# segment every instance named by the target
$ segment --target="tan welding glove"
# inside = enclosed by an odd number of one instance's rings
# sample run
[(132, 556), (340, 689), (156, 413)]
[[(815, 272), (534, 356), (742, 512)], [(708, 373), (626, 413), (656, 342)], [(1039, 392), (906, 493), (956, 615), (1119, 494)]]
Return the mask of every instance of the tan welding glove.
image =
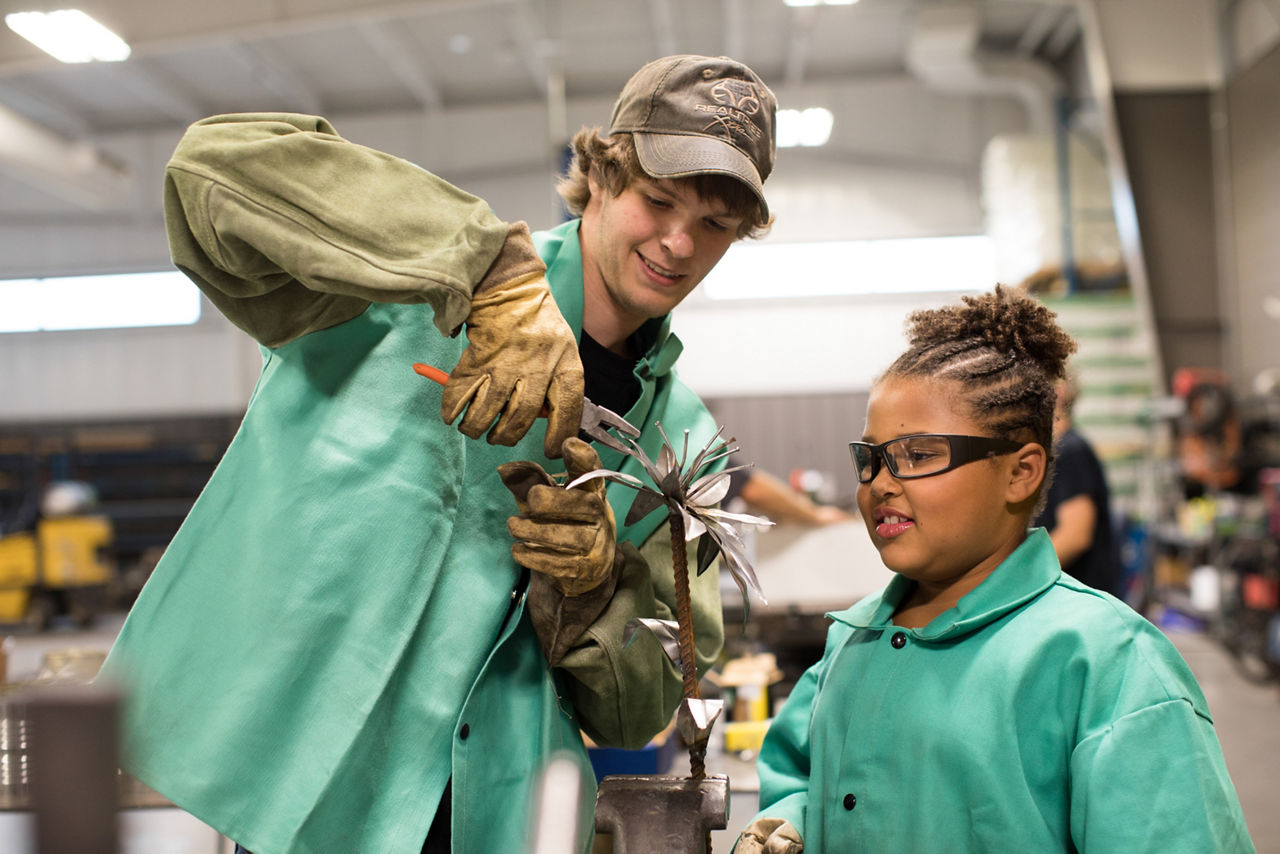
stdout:
[(583, 371), (574, 334), (556, 306), (545, 280), (545, 267), (535, 251), (527, 226), (523, 222), (512, 225), (503, 249), (475, 291), (465, 327), (469, 345), (451, 372), (442, 397), (442, 418), (451, 424), (466, 410), (457, 429), (472, 439), (488, 432), (488, 443), (512, 446), (529, 431), (546, 402), (548, 423), (545, 441), (546, 457), (559, 457), (564, 439), (578, 435), (583, 399)]
[[(512, 555), (519, 564), (547, 576), (565, 596), (578, 596), (594, 589), (611, 576), (616, 552), (616, 527), (614, 514), (605, 496), (605, 480), (597, 479), (572, 489), (561, 487), (535, 462), (519, 461), (501, 465), (498, 470), (503, 481), (515, 498), (521, 515), (508, 518), (508, 530), (517, 541), (512, 548)], [(596, 451), (588, 443), (572, 436), (563, 443), (562, 449), (569, 480), (602, 466)]]
[(800, 854), (805, 849), (799, 834), (794, 826), (786, 820), (776, 818), (762, 817), (750, 823), (743, 831), (734, 850), (735, 854)]

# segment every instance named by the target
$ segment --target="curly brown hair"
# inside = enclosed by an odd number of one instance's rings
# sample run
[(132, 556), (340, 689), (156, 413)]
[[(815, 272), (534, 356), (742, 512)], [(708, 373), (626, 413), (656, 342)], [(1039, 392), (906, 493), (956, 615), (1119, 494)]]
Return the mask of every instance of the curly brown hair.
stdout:
[[(620, 132), (604, 138), (601, 127), (583, 127), (571, 140), (572, 160), (564, 176), (559, 181), (556, 188), (572, 215), (581, 216), (590, 199), (589, 176), (594, 169), (598, 180), (611, 195), (618, 196), (635, 180), (649, 177), (641, 165), (630, 133)], [(759, 200), (749, 187), (735, 178), (722, 174), (707, 173), (672, 180), (689, 182), (700, 199), (715, 199), (724, 203), (732, 216), (741, 218), (742, 222), (737, 231), (737, 238), (758, 238), (767, 234), (774, 220), (762, 216)]]
[(914, 312), (908, 317), (908, 349), (887, 370), (881, 379), (896, 377), (923, 377), (954, 382), (975, 421), (998, 437), (1039, 443), (1051, 453), (1056, 392), (1055, 381), (1065, 376), (1067, 359), (1076, 350), (1076, 342), (1058, 325), (1055, 313), (1025, 293), (998, 284), (993, 291), (977, 296), (963, 296), (963, 304)]

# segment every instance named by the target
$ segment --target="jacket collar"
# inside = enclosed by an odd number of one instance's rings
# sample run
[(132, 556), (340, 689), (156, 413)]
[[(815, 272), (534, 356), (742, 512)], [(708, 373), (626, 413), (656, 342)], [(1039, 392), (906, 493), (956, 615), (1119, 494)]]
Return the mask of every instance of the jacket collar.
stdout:
[[(533, 236), (537, 250), (547, 266), (547, 280), (558, 307), (580, 342), (582, 332), (583, 308), (584, 304), (581, 248), (579, 240), (579, 219), (572, 219), (548, 231), (537, 232)], [(683, 348), (682, 342), (671, 331), (671, 315), (646, 321), (639, 331), (640, 340), (645, 353), (637, 369), (638, 376), (642, 379), (664, 376), (670, 372)]]
[[(1034, 528), (1018, 548), (976, 588), (964, 596), (956, 605), (919, 629), (903, 629), (920, 640), (940, 641), (959, 638), (992, 623), (1038, 596), (1058, 581), (1062, 574), (1051, 540), (1044, 528)], [(893, 611), (910, 592), (915, 582), (896, 574), (881, 594), (865, 598), (846, 610), (827, 614), (830, 618), (855, 628), (890, 629)]]

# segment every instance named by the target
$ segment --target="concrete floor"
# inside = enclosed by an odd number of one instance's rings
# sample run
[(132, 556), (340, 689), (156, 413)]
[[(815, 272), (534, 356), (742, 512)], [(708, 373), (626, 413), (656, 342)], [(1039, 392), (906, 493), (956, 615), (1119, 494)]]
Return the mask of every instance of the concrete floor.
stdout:
[[(1200, 633), (1169, 630), (1169, 635), (1192, 668), (1207, 697), (1230, 774), (1236, 786), (1255, 846), (1260, 854), (1280, 854), (1280, 811), (1275, 794), (1280, 781), (1280, 685), (1256, 685), (1241, 677), (1230, 658), (1216, 641)], [(183, 814), (165, 817), (158, 813), (125, 822), (123, 854), (173, 854), (177, 851), (216, 854), (229, 850), (227, 843), (209, 830)], [(45, 652), (69, 648), (106, 650), (119, 627), (119, 619), (106, 619), (91, 631), (56, 631), (38, 635), (14, 636), (7, 644), (10, 680), (18, 680), (35, 675)], [(730, 772), (731, 786), (735, 788), (729, 828), (713, 836), (713, 845), (716, 851), (729, 851), (732, 834), (754, 814), (754, 793), (749, 791), (753, 768), (710, 768), (714, 761), (734, 763), (731, 757), (708, 757), (709, 770)], [(11, 824), (15, 816), (0, 816), (0, 820), (0, 850), (14, 853), (30, 850), (23, 829)]]
[(1258, 685), (1248, 682), (1237, 671), (1230, 658), (1214, 640), (1200, 633), (1169, 631), (1169, 635), (1194, 672), (1206, 696), (1230, 774), (1237, 790), (1252, 839), (1259, 854), (1280, 854), (1280, 811), (1277, 807), (1277, 788), (1280, 784), (1280, 688), (1276, 684)]

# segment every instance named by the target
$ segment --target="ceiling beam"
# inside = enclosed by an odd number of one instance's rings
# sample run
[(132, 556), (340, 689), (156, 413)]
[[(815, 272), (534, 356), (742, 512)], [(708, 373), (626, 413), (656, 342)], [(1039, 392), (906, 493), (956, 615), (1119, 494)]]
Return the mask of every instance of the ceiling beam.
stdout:
[(7, 107), (0, 106), (0, 168), (12, 177), (38, 189), (48, 192), (90, 210), (102, 209), (119, 200), (131, 186), (132, 177), (126, 168), (87, 142), (69, 139), (58, 134)]
[(746, 17), (743, 0), (722, 0), (722, 11), (724, 43), (723, 48), (725, 55), (743, 62), (745, 56), (746, 30)]
[(153, 68), (149, 68), (140, 61), (115, 64), (104, 68), (115, 82), (146, 102), (157, 108), (179, 123), (188, 125), (210, 114), (212, 110), (158, 75)]
[(549, 82), (551, 71), (546, 58), (552, 44), (545, 34), (545, 29), (532, 7), (531, 0), (515, 0), (511, 4), (511, 14), (503, 16), (514, 48), (531, 81), (541, 96), (545, 98), (550, 93)]
[(677, 42), (670, 0), (649, 0), (649, 9), (654, 32), (658, 56), (669, 56), (677, 53)]
[(84, 138), (90, 135), (90, 126), (83, 116), (74, 110), (60, 105), (55, 98), (48, 95), (29, 91), (27, 86), (11, 81), (0, 80), (0, 104), (7, 105), (35, 122), (48, 126), (50, 131), (58, 135), (73, 138)]
[(1062, 16), (1044, 44), (1044, 52), (1049, 59), (1055, 61), (1061, 58), (1066, 52), (1081, 36), (1081, 27), (1079, 15), (1074, 13)]
[(1062, 16), (1068, 13), (1069, 9), (1045, 5), (1037, 10), (1016, 43), (1015, 52), (1025, 58), (1034, 56), (1051, 33), (1058, 24)]
[(384, 20), (364, 18), (358, 21), (356, 25), (364, 39), (371, 45), (400, 81), (413, 95), (420, 105), (427, 109), (440, 109), (444, 102), (443, 95), (423, 64), (417, 57), (421, 51), (415, 51), (401, 31), (390, 26)]
[(243, 42), (236, 41), (225, 43), (224, 49), (261, 85), (282, 100), (282, 105), (293, 111), (322, 116), (324, 112), (320, 98), (292, 69), (271, 57), (253, 45)]
[[(335, 4), (326, 0), (294, 0), (288, 3), (223, 3), (216, 0), (208, 6), (223, 13), (223, 18), (211, 26), (204, 17), (204, 29), (182, 29), (151, 38), (130, 39), (131, 58), (169, 55), (219, 47), (230, 42), (255, 42), (329, 30), (343, 30), (363, 20), (391, 21), (420, 16), (425, 17), (462, 10), (509, 6), (521, 0), (402, 0), (334, 10)], [(27, 57), (0, 62), (0, 78), (64, 66), (48, 55), (33, 53)], [(240, 9), (253, 9), (253, 15), (243, 13)], [(279, 11), (276, 7), (288, 7), (289, 11)], [(309, 11), (312, 5), (321, 11)]]
[(783, 80), (786, 85), (793, 86), (803, 85), (804, 80), (808, 48), (816, 18), (817, 6), (792, 7), (791, 28), (784, 68)]

